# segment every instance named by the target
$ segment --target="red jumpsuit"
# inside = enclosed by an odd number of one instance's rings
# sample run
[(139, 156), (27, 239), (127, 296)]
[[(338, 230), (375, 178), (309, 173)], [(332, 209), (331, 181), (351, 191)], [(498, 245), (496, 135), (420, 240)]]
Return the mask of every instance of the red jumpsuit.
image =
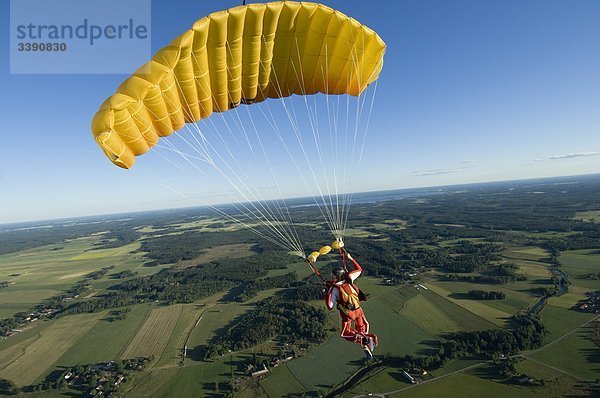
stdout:
[(351, 310), (346, 308), (342, 300), (340, 290), (352, 285), (354, 281), (362, 273), (362, 268), (354, 258), (350, 258), (355, 270), (348, 272), (347, 279), (342, 281), (338, 281), (329, 288), (324, 297), (327, 308), (330, 310), (337, 305), (341, 319), (341, 332), (340, 336), (345, 339), (352, 342), (356, 342), (363, 345), (362, 337), (372, 337), (376, 340), (376, 336), (369, 333), (369, 324), (362, 309), (359, 302), (358, 308)]

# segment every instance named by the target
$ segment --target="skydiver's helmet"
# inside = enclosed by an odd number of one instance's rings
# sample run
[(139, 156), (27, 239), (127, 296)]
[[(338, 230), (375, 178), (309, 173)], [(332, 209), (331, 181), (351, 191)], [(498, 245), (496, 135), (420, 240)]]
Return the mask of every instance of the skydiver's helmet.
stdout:
[(343, 267), (339, 266), (332, 270), (332, 276), (336, 278), (336, 281), (342, 281), (346, 279), (347, 273), (345, 269)]

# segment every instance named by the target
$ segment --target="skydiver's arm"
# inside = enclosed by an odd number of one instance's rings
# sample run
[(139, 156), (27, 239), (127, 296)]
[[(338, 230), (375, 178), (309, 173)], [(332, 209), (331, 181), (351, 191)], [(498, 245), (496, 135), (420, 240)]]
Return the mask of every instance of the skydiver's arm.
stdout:
[(362, 268), (358, 262), (348, 253), (346, 253), (347, 258), (352, 262), (354, 269), (348, 273), (348, 276), (352, 282), (357, 278), (359, 277), (362, 272)]
[(326, 306), (329, 310), (333, 309), (339, 297), (339, 290), (332, 286), (331, 285), (326, 293), (325, 292), (324, 298)]

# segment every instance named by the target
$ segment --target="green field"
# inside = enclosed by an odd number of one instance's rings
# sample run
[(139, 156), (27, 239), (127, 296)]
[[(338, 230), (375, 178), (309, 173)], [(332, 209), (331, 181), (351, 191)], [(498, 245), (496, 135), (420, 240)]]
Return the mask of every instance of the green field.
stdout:
[(591, 289), (583, 287), (577, 285), (571, 284), (568, 289), (568, 292), (563, 294), (559, 296), (551, 297), (548, 302), (553, 305), (567, 309), (574, 309), (579, 301), (588, 299), (586, 293)]
[(252, 310), (255, 306), (256, 302), (274, 294), (282, 289), (271, 289), (259, 293), (256, 297), (243, 303), (233, 302), (225, 302), (221, 301), (223, 294), (219, 294), (199, 301), (201, 305), (198, 309), (200, 314), (196, 319), (197, 321), (191, 331), (190, 337), (188, 341), (188, 350), (198, 346), (208, 344), (214, 336), (218, 334), (219, 330), (227, 325), (237, 317)]
[(180, 368), (174, 367), (169, 367), (167, 368), (155, 369), (145, 372), (140, 375), (136, 375), (132, 383), (127, 385), (128, 390), (126, 396), (129, 397), (139, 398), (144, 397), (152, 397), (168, 383), (180, 370)]
[(447, 300), (439, 302), (449, 307), (452, 302), (480, 318), (477, 321), (470, 330), (481, 330), (488, 329), (500, 326), (507, 326), (512, 314), (495, 308), (491, 306), (486, 302), (468, 299), (469, 298), (456, 297), (456, 294), (450, 290), (446, 289), (447, 282), (436, 282), (435, 284), (431, 283), (426, 285), (430, 291)]
[[(497, 285), (481, 284), (465, 282), (435, 282), (435, 284), (440, 286), (451, 292), (449, 296), (453, 297), (460, 298), (459, 303), (468, 300), (475, 301), (487, 306), (509, 314), (514, 314), (523, 309), (524, 309), (538, 301), (538, 298), (521, 288), (516, 288), (513, 284)], [(486, 291), (497, 290), (506, 293), (506, 298), (502, 300), (472, 300), (464, 295), (471, 290), (481, 290)]]
[[(157, 397), (178, 397), (185, 398), (190, 397), (209, 396), (215, 393), (215, 388), (214, 383), (217, 381), (228, 383), (231, 378), (232, 372), (235, 372), (235, 363), (246, 358), (249, 354), (231, 354), (231, 356), (227, 355), (213, 362), (202, 363), (197, 365), (181, 367), (175, 374), (169, 373), (169, 378), (151, 395)], [(141, 386), (141, 391), (147, 390), (149, 386)], [(155, 382), (154, 388), (160, 383)], [(167, 375), (161, 374), (161, 378)]]
[[(393, 367), (384, 367), (373, 374), (366, 377), (348, 393), (343, 395), (350, 397), (359, 394), (382, 393), (393, 391), (410, 386), (410, 384), (401, 374), (401, 370)], [(433, 377), (439, 377), (455, 371), (463, 369), (472, 365), (479, 363), (486, 358), (478, 357), (480, 358), (467, 358), (453, 361), (441, 368), (429, 371), (425, 378), (426, 379)]]
[(160, 358), (170, 339), (174, 329), (178, 321), (182, 311), (182, 305), (174, 305), (172, 306), (153, 308), (145, 321), (139, 329), (124, 351), (121, 355), (123, 359), (143, 356), (146, 357), (154, 356), (158, 360)]
[(381, 369), (376, 373), (364, 379), (360, 384), (356, 386), (348, 393), (343, 395), (348, 397), (355, 396), (359, 394), (382, 393), (400, 389), (409, 385), (405, 378), (401, 376), (401, 372), (399, 369), (386, 367)]
[(279, 397), (286, 397), (291, 394), (304, 392), (308, 391), (305, 386), (300, 383), (292, 374), (288, 366), (284, 365), (272, 369), (268, 377), (260, 381), (260, 385), (267, 395), (272, 398)]
[(114, 284), (115, 280), (109, 278), (110, 274), (126, 270), (135, 270), (139, 276), (148, 275), (159, 271), (160, 267), (143, 267), (144, 260), (141, 253), (131, 254), (139, 248), (139, 243), (134, 243), (116, 248), (106, 249), (94, 249), (94, 245), (98, 244), (103, 237), (97, 234), (82, 238), (74, 239), (66, 243), (45, 246), (0, 256), (0, 280), (10, 282), (9, 286), (0, 290), (0, 317), (8, 317), (13, 315), (17, 312), (30, 310), (45, 299), (53, 296), (71, 287), (79, 281), (83, 280), (85, 275), (109, 266), (116, 266), (109, 273), (99, 280), (94, 280), (92, 284), (92, 292), (98, 292)]
[(409, 397), (407, 398), (458, 396), (462, 398), (503, 398), (507, 397), (516, 398), (533, 398), (539, 396), (535, 393), (521, 388), (492, 381), (466, 374), (459, 373), (447, 377), (420, 385), (414, 387), (404, 391), (389, 395), (389, 397)]
[[(348, 342), (333, 334), (326, 342), (320, 345), (301, 357), (293, 360), (286, 365), (293, 375), (295, 379), (299, 382), (309, 391), (318, 391), (332, 387), (341, 382), (359, 369), (364, 362), (362, 349), (359, 345)], [(264, 382), (271, 383), (271, 381), (267, 378)]]
[(593, 211), (577, 212), (576, 211), (575, 219), (592, 222), (600, 222), (600, 210), (591, 210)]
[(436, 294), (428, 291), (422, 291), (406, 303), (406, 304), (400, 313), (414, 323), (433, 335), (441, 335), (447, 333), (465, 330), (471, 330), (480, 320), (472, 314), (459, 306), (451, 303), (448, 305), (447, 301)]
[[(59, 359), (53, 366), (70, 366), (78, 364), (86, 364), (112, 360), (119, 357), (136, 333), (145, 320), (151, 307), (147, 304), (132, 306), (132, 311), (128, 313), (126, 319), (110, 322), (106, 320), (102, 319), (98, 322), (85, 334), (70, 347)], [(106, 318), (109, 312), (103, 312), (98, 315), (102, 318)]]
[(589, 380), (595, 380), (600, 377), (600, 349), (589, 338), (590, 330), (590, 326), (584, 326), (565, 338), (557, 342), (530, 355), (534, 359), (548, 365), (552, 366), (568, 373), (576, 377)]
[(572, 284), (593, 290), (600, 290), (600, 280), (584, 279), (583, 276), (588, 273), (600, 273), (600, 254), (598, 250), (594, 249), (592, 250), (577, 250), (565, 251), (560, 255), (559, 260), (561, 263), (561, 270), (567, 273)]
[(461, 241), (468, 241), (474, 243), (478, 243), (483, 242), (483, 238), (475, 238), (469, 237), (471, 238), (465, 238), (451, 239), (440, 241), (439, 244), (440, 246), (445, 247), (453, 246), (457, 244)]
[(502, 252), (502, 256), (509, 259), (523, 260), (536, 261), (540, 261), (541, 259), (549, 257), (550, 253), (546, 250), (542, 248), (535, 246), (508, 246), (506, 250)]
[(26, 340), (18, 344), (19, 355), (15, 357), (14, 352), (16, 346), (10, 346), (11, 354), (7, 357), (0, 355), (0, 378), (8, 379), (20, 386), (33, 384), (39, 378), (55, 363), (70, 346), (94, 326), (98, 319), (99, 314), (86, 314), (84, 315), (75, 315), (62, 318), (56, 321), (51, 321), (52, 324), (39, 333), (38, 337), (32, 340)]
[(539, 381), (544, 380), (544, 385), (532, 387), (528, 386), (521, 387), (547, 397), (558, 398), (572, 396), (587, 396), (589, 392), (582, 388), (581, 380), (553, 369), (547, 366), (531, 360), (524, 360), (517, 363), (515, 366), (518, 372), (526, 374), (534, 380)]
[(188, 334), (194, 326), (201, 313), (201, 311), (193, 304), (189, 304), (185, 305), (181, 305), (181, 314), (174, 328), (170, 338), (161, 356), (156, 365), (157, 367), (170, 366), (175, 366), (182, 360), (182, 351), (184, 348)]
[(593, 317), (593, 314), (570, 310), (559, 307), (553, 305), (547, 304), (541, 312), (541, 317), (547, 332), (546, 341), (551, 341), (580, 326), (585, 322)]

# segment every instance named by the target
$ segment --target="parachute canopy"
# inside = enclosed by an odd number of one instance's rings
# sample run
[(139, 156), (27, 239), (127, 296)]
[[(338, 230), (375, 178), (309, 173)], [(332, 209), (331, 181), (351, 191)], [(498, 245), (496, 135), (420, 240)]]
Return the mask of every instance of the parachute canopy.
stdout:
[(99, 146), (115, 165), (125, 168), (131, 168), (136, 156), (145, 153), (158, 142), (159, 137), (167, 136), (180, 129), (187, 123), (192, 123), (208, 117), (214, 112), (222, 112), (238, 106), (263, 101), (267, 98), (281, 98), (296, 94), (303, 95), (319, 93), (359, 95), (371, 83), (377, 79), (382, 68), (385, 44), (375, 32), (340, 12), (320, 4), (304, 2), (281, 1), (263, 4), (251, 4), (213, 13), (197, 21), (192, 28), (178, 37), (168, 46), (157, 52), (152, 59), (121, 84), (116, 93), (104, 102), (92, 121), (92, 132)]

